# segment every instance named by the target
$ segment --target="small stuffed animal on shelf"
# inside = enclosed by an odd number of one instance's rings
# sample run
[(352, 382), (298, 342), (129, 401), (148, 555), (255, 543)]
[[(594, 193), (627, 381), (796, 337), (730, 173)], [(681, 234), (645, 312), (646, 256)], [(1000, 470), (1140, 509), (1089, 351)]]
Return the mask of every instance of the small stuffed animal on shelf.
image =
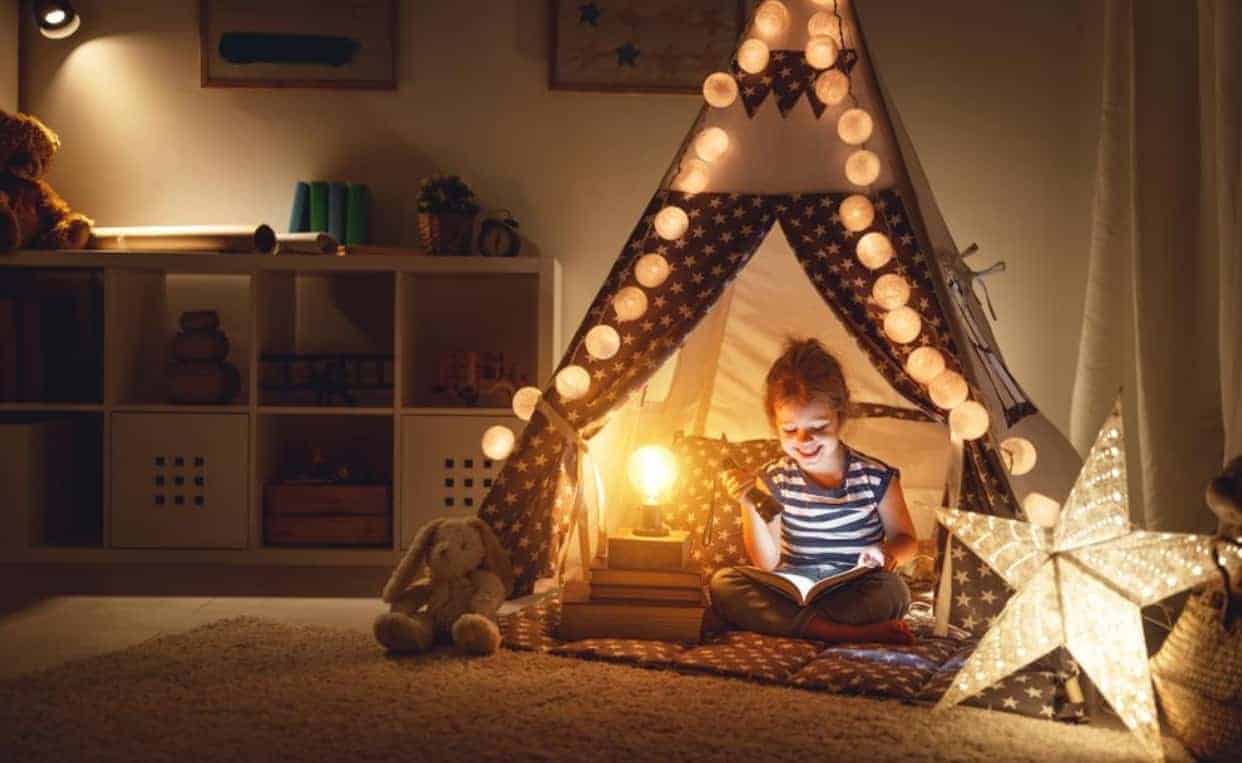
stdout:
[[(476, 517), (462, 518), (453, 517), (433, 519), (420, 529), (407, 553), (392, 574), (383, 591), (382, 600), (391, 605), (390, 612), (379, 615), (373, 626), (378, 642), (391, 652), (426, 652), (436, 643), (451, 643), (471, 654), (492, 654), (500, 647), (501, 635), (496, 621), (498, 609), (512, 591), (514, 578), (509, 556), (487, 524)], [(416, 580), (425, 565), (430, 577)]]
[(35, 117), (18, 113), (11, 114), (0, 110), (0, 253), (26, 248), (55, 249), (80, 249), (86, 247), (93, 221), (81, 214), (72, 211), (68, 205), (42, 178), (60, 145), (59, 137)]

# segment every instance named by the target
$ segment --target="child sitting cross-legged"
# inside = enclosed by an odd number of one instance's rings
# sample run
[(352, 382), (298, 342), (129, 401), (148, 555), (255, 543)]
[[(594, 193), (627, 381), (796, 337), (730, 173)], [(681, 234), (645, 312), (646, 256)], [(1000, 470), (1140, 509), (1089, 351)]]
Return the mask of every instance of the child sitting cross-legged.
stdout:
[(840, 364), (817, 340), (790, 340), (767, 374), (765, 396), (766, 414), (777, 432), (784, 456), (762, 467), (754, 479), (733, 468), (723, 473), (723, 484), (741, 505), (745, 548), (753, 564), (762, 570), (790, 571), (815, 580), (860, 563), (879, 569), (830, 589), (804, 607), (737, 568), (719, 569), (709, 583), (714, 612), (734, 626), (763, 633), (825, 641), (911, 643), (914, 638), (902, 618), (910, 604), (910, 591), (895, 569), (915, 556), (916, 540), (896, 469), (848, 447), (839, 439), (850, 398)]

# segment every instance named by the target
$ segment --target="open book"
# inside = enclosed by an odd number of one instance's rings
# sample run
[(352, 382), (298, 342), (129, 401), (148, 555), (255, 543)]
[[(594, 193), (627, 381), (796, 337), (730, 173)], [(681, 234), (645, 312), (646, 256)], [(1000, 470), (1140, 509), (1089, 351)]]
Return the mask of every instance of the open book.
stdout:
[(852, 567), (844, 568), (817, 581), (809, 577), (785, 570), (777, 571), (765, 571), (753, 566), (738, 567), (739, 571), (779, 592), (801, 606), (806, 606), (830, 589), (875, 571), (878, 567), (859, 565)]

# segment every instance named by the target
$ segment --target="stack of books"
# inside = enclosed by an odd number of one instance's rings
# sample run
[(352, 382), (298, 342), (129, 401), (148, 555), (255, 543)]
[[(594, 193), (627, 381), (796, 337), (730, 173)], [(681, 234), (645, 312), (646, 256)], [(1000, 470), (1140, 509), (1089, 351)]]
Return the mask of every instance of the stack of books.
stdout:
[(699, 642), (706, 604), (701, 573), (697, 570), (687, 568), (688, 540), (686, 531), (676, 531), (664, 538), (639, 538), (624, 530), (609, 539), (609, 555), (607, 564), (592, 567), (588, 595), (581, 600), (563, 600), (559, 637), (568, 641), (590, 638), (622, 638), (688, 642)]
[(315, 232), (328, 232), (338, 243), (350, 245), (369, 243), (369, 216), (370, 198), (367, 186), (362, 184), (322, 181), (296, 181), (294, 188), (294, 194), (288, 231), (292, 233)]

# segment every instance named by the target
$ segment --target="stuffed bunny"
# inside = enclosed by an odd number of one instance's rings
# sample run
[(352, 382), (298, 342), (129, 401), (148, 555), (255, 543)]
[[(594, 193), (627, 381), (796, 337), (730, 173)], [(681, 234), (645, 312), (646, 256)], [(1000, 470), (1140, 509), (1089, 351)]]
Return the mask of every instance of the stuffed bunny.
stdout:
[[(498, 649), (502, 638), (496, 622), (497, 610), (513, 590), (514, 577), (509, 557), (488, 525), (478, 518), (436, 518), (420, 529), (407, 553), (392, 574), (382, 593), (383, 601), (391, 605), (390, 612), (379, 615), (373, 626), (378, 642), (391, 652), (421, 652), (429, 650), (435, 642), (450, 642), (470, 653), (491, 654)], [(425, 564), (431, 576), (415, 581)]]

